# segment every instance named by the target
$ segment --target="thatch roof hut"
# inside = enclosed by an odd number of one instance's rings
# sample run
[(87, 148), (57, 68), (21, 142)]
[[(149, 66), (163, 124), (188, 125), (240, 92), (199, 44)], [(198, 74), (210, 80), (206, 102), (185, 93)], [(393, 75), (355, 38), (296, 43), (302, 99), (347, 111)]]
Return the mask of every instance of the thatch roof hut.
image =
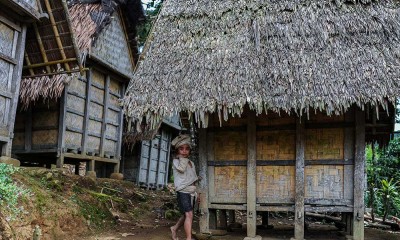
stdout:
[(28, 23), (39, 20), (40, 14), (39, 10), (40, 6), (36, 0), (21, 1), (13, 0), (0, 1), (0, 156), (11, 157), (11, 148), (13, 137), (14, 125), (17, 107), (23, 61), (27, 27)]
[(363, 203), (365, 140), (387, 139), (393, 128), (394, 112), (393, 104), (400, 93), (400, 21), (400, 4), (396, 1), (333, 1), (327, 0), (305, 1), (301, 0), (261, 1), (189, 1), (171, 0), (165, 2), (123, 102), (125, 114), (140, 126), (144, 121), (155, 127), (160, 119), (181, 112), (193, 113), (199, 125), (209, 128), (199, 129), (199, 172), (204, 180), (200, 183), (201, 201), (200, 232), (206, 233), (216, 225), (216, 210), (247, 210), (247, 239), (256, 239), (256, 213), (268, 211), (294, 211), (295, 239), (304, 239), (304, 211), (341, 212), (347, 234), (358, 240), (364, 239), (363, 228), (364, 202)]
[(124, 103), (125, 113), (136, 120), (146, 116), (149, 122), (154, 117), (158, 119), (182, 111), (194, 112), (203, 120), (204, 113), (217, 111), (225, 117), (229, 114), (241, 114), (243, 107), (247, 103), (259, 113), (264, 109), (302, 112), (311, 108), (324, 110), (329, 114), (338, 114), (344, 112), (353, 104), (360, 106), (367, 104), (386, 106), (389, 102), (393, 103), (399, 94), (399, 61), (399, 40), (400, 28), (398, 4), (396, 1), (367, 1), (356, 3), (320, 0), (319, 1), (166, 1), (153, 32), (145, 54), (128, 89)]
[[(64, 2), (56, 0), (41, 0), (42, 6), (45, 6), (45, 11), (49, 19), (43, 19), (39, 24), (35, 24), (28, 31), (25, 60), (20, 99), (22, 104), (26, 107), (40, 98), (45, 99), (56, 99), (61, 96), (65, 85), (69, 83), (71, 73), (83, 73), (85, 63), (88, 58), (106, 61), (106, 65), (117, 70), (126, 76), (131, 76), (137, 55), (137, 47), (135, 39), (136, 26), (139, 20), (143, 18), (143, 11), (139, 1), (131, 0), (123, 1), (118, 4), (114, 1), (95, 1), (84, 3), (73, 1)], [(129, 39), (128, 46), (116, 49), (111, 49), (114, 45), (103, 38), (99, 38), (106, 26), (115, 30), (115, 21), (111, 21), (116, 15), (123, 17), (123, 25), (126, 30), (125, 37)], [(130, 58), (119, 59), (117, 56), (125, 57), (126, 53), (130, 54)], [(110, 34), (120, 37), (120, 33), (115, 31)], [(110, 39), (114, 41), (123, 41), (123, 39)]]
[(20, 107), (22, 111), (18, 112), (13, 151), (25, 164), (56, 164), (60, 167), (64, 163), (77, 164), (88, 161), (90, 170), (107, 177), (113, 171), (118, 172), (120, 163), (123, 121), (123, 113), (118, 101), (122, 97), (135, 65), (136, 48), (134, 34), (136, 24), (143, 13), (140, 1), (134, 0), (120, 1), (99, 1), (88, 3), (81, 3), (70, 1), (66, 3), (60, 0), (43, 0), (49, 19), (36, 24), (28, 32), (24, 77), (21, 84)]

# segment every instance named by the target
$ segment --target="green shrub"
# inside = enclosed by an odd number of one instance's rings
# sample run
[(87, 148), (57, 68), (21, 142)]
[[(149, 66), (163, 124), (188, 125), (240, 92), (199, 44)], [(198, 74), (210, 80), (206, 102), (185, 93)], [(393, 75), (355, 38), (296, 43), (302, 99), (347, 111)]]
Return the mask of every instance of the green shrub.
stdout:
[(9, 164), (0, 163), (0, 206), (8, 210), (11, 214), (10, 218), (13, 218), (20, 213), (23, 209), (18, 206), (18, 200), (23, 197), (28, 197), (29, 191), (17, 185), (13, 180), (11, 176), (19, 169)]

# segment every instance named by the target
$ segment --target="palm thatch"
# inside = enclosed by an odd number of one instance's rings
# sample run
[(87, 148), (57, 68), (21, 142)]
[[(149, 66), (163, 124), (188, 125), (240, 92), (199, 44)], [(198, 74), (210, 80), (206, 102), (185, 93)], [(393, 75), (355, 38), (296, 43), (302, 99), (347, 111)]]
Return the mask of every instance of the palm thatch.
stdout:
[(225, 120), (229, 114), (241, 114), (246, 103), (258, 113), (267, 110), (303, 113), (313, 109), (325, 110), (329, 114), (340, 114), (354, 104), (361, 106), (368, 103), (385, 107), (394, 102), (400, 91), (400, 4), (396, 0), (380, 1), (283, 0), (217, 1), (169, 0), (165, 2), (155, 26), (145, 53), (129, 86), (123, 104), (126, 115), (139, 123), (144, 118), (153, 125), (161, 118), (185, 111), (193, 114), (207, 127), (207, 113), (218, 112)]
[(67, 74), (61, 74), (50, 76), (45, 76), (33, 78), (26, 78), (21, 81), (20, 92), (20, 100), (22, 109), (27, 109), (30, 105), (30, 104), (35, 102), (40, 99), (44, 101), (48, 101), (52, 99), (57, 99), (61, 96), (64, 89), (64, 85), (68, 84), (72, 79), (76, 78), (77, 73), (69, 75)]
[[(93, 1), (89, 1), (85, 3), (79, 3), (79, 1), (69, 1), (68, 6), (60, 0), (40, 0), (43, 2), (49, 2), (47, 11), (53, 13), (63, 46), (61, 49), (56, 42), (57, 35), (51, 29), (51, 22), (46, 20), (29, 29), (28, 28), (24, 76), (22, 80), (20, 100), (23, 108), (28, 108), (30, 104), (42, 97), (44, 99), (50, 99), (60, 97), (64, 89), (64, 85), (72, 78), (66, 73), (77, 72), (78, 70), (76, 62), (58, 62), (63, 60), (59, 54), (62, 48), (68, 58), (78, 60), (83, 65), (97, 38), (101, 32), (111, 21), (112, 16), (121, 4), (130, 7), (135, 4), (136, 9), (129, 18), (126, 16), (125, 20), (130, 27), (130, 31), (134, 31), (137, 23), (137, 19), (143, 17), (142, 8), (137, 9), (138, 0), (128, 0), (117, 2), (113, 0)], [(40, 66), (33, 69), (29, 67), (35, 64)], [(70, 71), (66, 71), (66, 64), (68, 64)], [(134, 48), (134, 56), (137, 50)], [(134, 38), (129, 40), (135, 42)]]

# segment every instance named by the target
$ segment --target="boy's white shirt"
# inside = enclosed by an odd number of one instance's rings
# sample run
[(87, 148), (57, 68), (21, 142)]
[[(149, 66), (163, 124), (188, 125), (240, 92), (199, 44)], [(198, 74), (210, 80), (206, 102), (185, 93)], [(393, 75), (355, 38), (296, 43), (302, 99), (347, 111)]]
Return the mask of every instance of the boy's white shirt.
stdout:
[[(173, 169), (174, 179), (175, 191), (190, 193), (191, 193), (195, 192), (196, 188), (196, 187), (191, 185), (198, 180), (198, 178), (196, 172), (194, 163), (187, 158), (180, 157), (178, 158), (173, 160)], [(191, 167), (189, 166), (189, 162), (191, 162)]]

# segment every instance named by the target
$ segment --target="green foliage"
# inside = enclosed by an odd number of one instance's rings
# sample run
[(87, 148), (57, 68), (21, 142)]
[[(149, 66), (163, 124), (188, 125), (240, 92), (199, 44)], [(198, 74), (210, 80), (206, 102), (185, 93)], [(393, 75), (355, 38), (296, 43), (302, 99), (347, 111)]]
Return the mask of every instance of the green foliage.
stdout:
[(163, 0), (151, 0), (146, 3), (145, 13), (146, 15), (146, 20), (141, 24), (137, 27), (138, 37), (138, 43), (139, 47), (143, 47), (146, 41), (154, 23), (160, 11), (162, 6)]
[(382, 179), (381, 182), (381, 187), (378, 192), (383, 204), (383, 221), (385, 221), (390, 210), (395, 210), (396, 212), (396, 207), (395, 203), (399, 201), (398, 186), (398, 182), (393, 182), (393, 178), (391, 178), (388, 182), (386, 179)]
[(18, 205), (18, 201), (20, 198), (27, 197), (29, 193), (29, 191), (19, 186), (13, 181), (12, 176), (18, 169), (9, 164), (0, 163), (0, 206), (3, 207), (11, 213), (11, 219), (20, 213), (23, 209)]
[(365, 195), (366, 205), (370, 208), (372, 208), (372, 214), (376, 213), (380, 216), (382, 216), (385, 221), (388, 215), (400, 215), (399, 183), (392, 179), (399, 179), (400, 175), (400, 163), (399, 159), (400, 155), (400, 139), (395, 139), (390, 142), (388, 146), (384, 148), (380, 148), (376, 145), (369, 145), (366, 149), (366, 161), (367, 183), (367, 190)]

